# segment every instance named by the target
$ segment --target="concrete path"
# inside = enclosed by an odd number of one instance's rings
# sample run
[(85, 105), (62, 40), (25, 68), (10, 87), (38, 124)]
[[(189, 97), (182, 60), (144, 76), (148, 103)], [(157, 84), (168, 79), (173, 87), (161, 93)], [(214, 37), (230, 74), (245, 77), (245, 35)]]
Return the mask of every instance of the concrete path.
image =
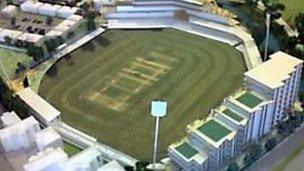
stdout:
[[(304, 142), (304, 126), (302, 126), (294, 133), (288, 138), (283, 141), (271, 151), (265, 155), (246, 170), (253, 171), (271, 171), (273, 167), (274, 167), (279, 164), (300, 145)], [(302, 159), (302, 163), (304, 163), (303, 161)]]

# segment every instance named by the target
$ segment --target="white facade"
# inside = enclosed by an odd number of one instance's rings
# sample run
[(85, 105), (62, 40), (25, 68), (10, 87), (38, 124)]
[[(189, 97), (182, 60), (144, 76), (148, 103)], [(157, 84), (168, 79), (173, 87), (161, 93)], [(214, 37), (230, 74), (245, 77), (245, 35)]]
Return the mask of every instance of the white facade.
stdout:
[(57, 11), (62, 7), (58, 5), (53, 5), (45, 3), (38, 8), (38, 13), (42, 15), (51, 16), (53, 17), (56, 16)]
[(23, 3), (20, 5), (21, 11), (26, 12), (37, 14), (38, 12), (39, 7), (43, 5), (44, 4), (39, 2), (35, 2), (28, 0), (30, 1), (27, 1)]
[(23, 167), (25, 171), (97, 171), (103, 164), (103, 159), (100, 152), (93, 146), (75, 155), (70, 158), (68, 156), (61, 148), (49, 148), (45, 150), (40, 152), (33, 156), (29, 158), (28, 163), (26, 163)]
[(49, 127), (40, 131), (35, 134), (35, 140), (38, 150), (41, 151), (46, 150), (48, 148), (55, 148), (53, 149), (59, 148), (63, 148), (63, 142), (60, 135), (53, 129), (54, 128)]
[(20, 31), (13, 30), (7, 29), (3, 29), (0, 33), (0, 42), (5, 42), (5, 37), (7, 37), (7, 36), (14, 40), (18, 40), (16, 39), (23, 33)]
[(100, 152), (93, 146), (71, 157), (65, 164), (66, 170), (73, 171), (79, 171), (77, 170), (86, 171), (92, 171), (96, 170), (102, 166), (103, 164), (102, 156)]
[(17, 7), (13, 5), (9, 5), (5, 7), (1, 10), (1, 16), (4, 18), (10, 18), (15, 16), (17, 11)]
[(65, 6), (61, 7), (61, 8), (57, 10), (57, 12), (56, 16), (57, 16), (61, 18), (67, 18), (75, 14), (77, 10), (77, 8), (67, 7), (69, 6)]
[(24, 170), (27, 171), (64, 171), (64, 163), (68, 158), (67, 154), (60, 148), (56, 148), (58, 149), (48, 149), (33, 156), (29, 158), (29, 159), (28, 163), (23, 166)]
[(47, 102), (37, 94), (29, 88), (26, 88), (16, 93), (20, 96), (20, 97), (31, 109), (31, 114), (35, 116), (43, 125), (47, 126), (52, 123), (57, 121), (60, 120), (60, 112)]
[(302, 61), (287, 54), (282, 52), (278, 52), (270, 56), (271, 59), (259, 66), (245, 73), (245, 83), (247, 88), (264, 95), (267, 98), (275, 102), (275, 110), (274, 114), (272, 118), (272, 122), (271, 126), (275, 125), (284, 118), (286, 113), (294, 103), (297, 100), (301, 74), (302, 71), (303, 61)]
[(1, 119), (2, 124), (4, 127), (8, 127), (16, 124), (21, 122), (21, 120), (18, 116), (14, 111), (10, 112), (6, 112), (2, 114)]
[(26, 149), (31, 146), (32, 143), (34, 143), (35, 138), (35, 133), (37, 133), (40, 129), (39, 124), (35, 118), (31, 116), (30, 118), (25, 119), (18, 123), (5, 128), (1, 130), (0, 131), (0, 141), (2, 146), (6, 152), (8, 152), (20, 149)]
[(30, 43), (37, 44), (35, 45), (42, 43), (43, 37), (44, 36), (36, 34), (28, 33), (24, 33), (18, 37), (18, 40)]
[[(239, 92), (233, 96), (228, 98), (224, 101), (224, 104), (229, 108), (235, 111), (248, 118), (248, 124), (245, 132), (246, 138), (244, 144), (246, 144), (254, 140), (256, 140), (270, 131), (271, 127), (271, 120), (274, 113), (274, 102), (270, 100), (270, 101), (258, 95), (253, 92), (247, 91), (243, 91)], [(237, 100), (243, 96), (248, 96), (253, 96), (247, 98), (256, 98), (261, 100), (253, 107), (246, 106), (241, 100)]]

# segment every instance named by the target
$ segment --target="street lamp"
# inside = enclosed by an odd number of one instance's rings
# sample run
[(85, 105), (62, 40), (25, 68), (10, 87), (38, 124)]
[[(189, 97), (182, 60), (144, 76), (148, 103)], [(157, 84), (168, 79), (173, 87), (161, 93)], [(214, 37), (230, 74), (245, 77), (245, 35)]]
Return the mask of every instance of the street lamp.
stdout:
[(266, 35), (265, 46), (264, 57), (264, 61), (266, 61), (268, 53), (268, 45), (269, 37), (270, 25), (271, 15), (270, 13), (266, 13)]
[(167, 113), (167, 102), (163, 101), (156, 100), (158, 101), (152, 101), (151, 106), (151, 114), (155, 119), (154, 137), (153, 152), (153, 162), (152, 166), (150, 165), (147, 167), (150, 169), (156, 170), (163, 169), (163, 167), (159, 165), (157, 166), (156, 162), (157, 158), (157, 152), (158, 142), (159, 130), (159, 126), (160, 118), (165, 116)]

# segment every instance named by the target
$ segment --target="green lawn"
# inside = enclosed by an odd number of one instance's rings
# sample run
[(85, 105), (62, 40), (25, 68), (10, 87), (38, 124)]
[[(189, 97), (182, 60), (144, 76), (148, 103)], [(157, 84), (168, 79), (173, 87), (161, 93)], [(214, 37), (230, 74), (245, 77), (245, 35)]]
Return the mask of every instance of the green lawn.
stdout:
[(64, 151), (69, 155), (67, 156), (72, 156), (82, 151), (81, 149), (69, 143), (65, 142), (64, 143)]
[[(11, 51), (13, 50), (8, 50), (0, 47), (0, 55), (1, 61), (2, 61), (5, 68), (9, 76), (12, 78), (14, 75), (17, 65), (18, 62), (21, 62), (27, 65), (30, 63), (31, 59), (32, 58), (28, 57), (26, 53)], [(4, 70), (0, 69), (0, 76), (3, 76), (3, 71)]]
[(39, 88), (39, 93), (63, 113), (63, 120), (79, 129), (96, 137), (102, 142), (142, 160), (150, 160), (152, 148), (153, 119), (150, 115), (150, 102), (154, 99), (168, 100), (168, 115), (161, 120), (160, 136), (159, 157), (166, 156), (168, 145), (183, 137), (187, 125), (196, 119), (206, 117), (211, 109), (221, 103), (223, 99), (242, 85), (243, 75), (245, 68), (243, 57), (237, 50), (225, 44), (179, 31), (166, 29), (162, 31), (109, 31), (72, 53), (69, 58), (63, 58), (50, 69), (58, 75), (53, 77), (45, 76)]
[(290, 24), (293, 25), (295, 16), (300, 12), (303, 11), (304, 13), (304, 0), (280, 0), (280, 2), (282, 2), (286, 7), (284, 12), (283, 15), (284, 20)]

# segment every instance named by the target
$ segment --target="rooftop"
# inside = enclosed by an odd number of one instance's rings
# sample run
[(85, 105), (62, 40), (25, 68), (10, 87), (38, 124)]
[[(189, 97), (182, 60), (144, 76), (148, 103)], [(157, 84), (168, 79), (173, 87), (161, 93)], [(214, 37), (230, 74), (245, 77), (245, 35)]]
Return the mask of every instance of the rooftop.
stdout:
[(125, 171), (124, 167), (123, 167), (116, 161), (114, 160), (106, 164), (97, 170), (100, 171)]
[(28, 163), (24, 165), (24, 169), (27, 171), (38, 171), (46, 169), (48, 166), (48, 168), (52, 168), (54, 170), (59, 170), (61, 169), (60, 165), (62, 161), (63, 163), (68, 158), (66, 153), (60, 148), (56, 148), (58, 149), (48, 149), (42, 152), (40, 152), (33, 156), (29, 158), (29, 159)]
[(244, 118), (237, 114), (228, 109), (225, 109), (222, 113), (229, 117), (238, 122), (241, 122)]
[(199, 152), (190, 145), (186, 142), (185, 142), (176, 147), (176, 150), (182, 154), (182, 155), (188, 159), (191, 158)]
[(198, 129), (199, 131), (210, 138), (214, 141), (216, 142), (218, 141), (227, 135), (232, 132), (232, 131), (227, 128), (221, 124), (212, 119), (206, 122), (201, 126)]
[(245, 93), (238, 97), (236, 100), (240, 102), (250, 108), (253, 108), (260, 104), (263, 100), (259, 98), (253, 94), (249, 92), (245, 92)]
[(303, 61), (282, 52), (278, 52), (270, 56), (271, 59), (267, 61), (253, 69), (245, 73), (245, 76), (249, 77), (271, 88), (275, 88), (283, 85), (283, 81), (288, 78), (290, 73), (294, 71), (296, 66), (303, 63)]
[(61, 137), (53, 128), (49, 127), (48, 127), (44, 129), (35, 134), (35, 138), (39, 148), (44, 148), (50, 144), (58, 140), (59, 139), (61, 139)]
[(17, 93), (23, 101), (24, 101), (44, 119), (48, 122), (49, 122), (56, 118), (60, 115), (60, 112), (47, 102), (37, 94), (29, 88), (25, 88)]
[(12, 112), (8, 112), (4, 113), (3, 114), (1, 117), (2, 124), (6, 127), (9, 126), (16, 124), (21, 122), (21, 120), (18, 116), (13, 110)]

